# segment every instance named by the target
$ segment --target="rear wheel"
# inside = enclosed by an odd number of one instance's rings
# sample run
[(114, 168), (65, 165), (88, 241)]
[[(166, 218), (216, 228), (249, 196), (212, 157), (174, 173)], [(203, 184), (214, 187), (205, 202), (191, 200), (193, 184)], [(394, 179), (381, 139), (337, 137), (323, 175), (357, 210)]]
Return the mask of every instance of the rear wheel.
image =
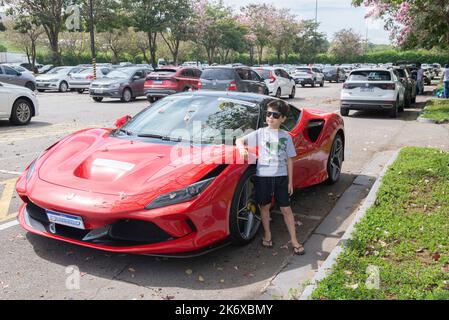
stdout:
[(321, 84), (320, 82), (320, 87), (324, 87), (324, 80), (322, 80)]
[(329, 155), (327, 166), (328, 179), (326, 181), (327, 184), (335, 184), (339, 179), (341, 175), (342, 163), (343, 163), (344, 147), (343, 140), (340, 134), (337, 134), (333, 142), (330, 154)]
[(246, 171), (241, 178), (237, 186), (232, 200), (229, 219), (230, 241), (236, 245), (244, 245), (250, 242), (255, 236), (261, 224), (261, 218), (259, 208), (255, 200), (255, 190), (256, 168), (252, 167)]
[(104, 97), (93, 97), (92, 99), (96, 102), (102, 102), (103, 98)]
[(399, 101), (397, 100), (393, 107), (390, 111), (390, 117), (393, 118), (397, 118), (398, 114), (399, 105)]
[(314, 87), (315, 87), (315, 80), (313, 80), (311, 86)]
[(40, 89), (36, 90), (39, 92), (44, 92), (46, 90)]
[(84, 89), (77, 89), (77, 91), (79, 94), (83, 94), (84, 93)]
[(349, 110), (350, 109), (346, 108), (341, 107), (340, 110), (340, 114), (343, 116), (348, 116), (349, 114)]
[(293, 99), (295, 97), (296, 89), (294, 85), (292, 88), (291, 94), (289, 96), (290, 99)]
[(29, 123), (31, 119), (33, 107), (29, 101), (24, 99), (18, 99), (14, 104), (12, 110), (10, 118), (10, 122), (14, 124), (15, 125), (25, 125)]
[(278, 98), (282, 97), (281, 96), (281, 90), (279, 87), (276, 92), (276, 95), (274, 95)]

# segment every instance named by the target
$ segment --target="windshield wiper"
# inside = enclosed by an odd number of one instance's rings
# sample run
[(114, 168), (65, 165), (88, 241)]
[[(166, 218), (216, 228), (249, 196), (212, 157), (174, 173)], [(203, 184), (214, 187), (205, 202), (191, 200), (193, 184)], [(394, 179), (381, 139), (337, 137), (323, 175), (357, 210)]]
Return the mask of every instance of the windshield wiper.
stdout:
[(129, 136), (132, 136), (133, 134), (132, 132), (122, 128), (119, 128), (118, 131), (121, 132), (122, 132)]
[(174, 138), (176, 137), (171, 137), (167, 135), (166, 136), (155, 134), (142, 133), (137, 135), (138, 137), (149, 138), (153, 138), (162, 140), (166, 141), (170, 141), (179, 142), (183, 141), (182, 137)]

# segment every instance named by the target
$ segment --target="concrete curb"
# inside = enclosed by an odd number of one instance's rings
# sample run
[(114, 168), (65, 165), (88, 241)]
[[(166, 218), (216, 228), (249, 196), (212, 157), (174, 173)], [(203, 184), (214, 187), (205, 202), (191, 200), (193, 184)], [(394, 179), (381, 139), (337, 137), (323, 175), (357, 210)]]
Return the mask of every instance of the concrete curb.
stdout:
[(318, 270), (311, 281), (311, 284), (306, 287), (299, 298), (299, 300), (310, 300), (313, 292), (316, 289), (318, 282), (323, 280), (331, 270), (341, 252), (343, 251), (347, 243), (352, 237), (356, 225), (365, 215), (367, 211), (375, 202), (378, 190), (382, 182), (383, 177), (392, 164), (393, 164), (399, 155), (400, 149), (395, 151), (395, 152), (385, 166), (374, 184), (365, 200), (360, 208), (356, 213), (354, 219), (336, 246)]

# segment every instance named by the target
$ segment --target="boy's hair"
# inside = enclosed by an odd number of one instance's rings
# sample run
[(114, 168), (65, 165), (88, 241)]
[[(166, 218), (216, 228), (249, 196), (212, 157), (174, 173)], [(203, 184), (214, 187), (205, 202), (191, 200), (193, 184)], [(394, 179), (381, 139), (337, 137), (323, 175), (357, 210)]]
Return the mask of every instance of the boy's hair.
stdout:
[(270, 108), (280, 113), (281, 113), (282, 116), (287, 117), (287, 116), (289, 112), (289, 105), (285, 102), (281, 100), (274, 100), (267, 104), (267, 109)]

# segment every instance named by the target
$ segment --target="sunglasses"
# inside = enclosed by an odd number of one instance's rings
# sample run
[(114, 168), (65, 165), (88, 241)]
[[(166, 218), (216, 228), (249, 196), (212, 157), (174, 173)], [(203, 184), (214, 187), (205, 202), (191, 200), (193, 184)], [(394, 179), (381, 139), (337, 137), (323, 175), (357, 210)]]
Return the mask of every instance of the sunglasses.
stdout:
[(273, 117), (275, 119), (279, 119), (281, 117), (281, 113), (277, 112), (273, 112), (267, 111), (266, 113), (266, 117), (268, 118)]

